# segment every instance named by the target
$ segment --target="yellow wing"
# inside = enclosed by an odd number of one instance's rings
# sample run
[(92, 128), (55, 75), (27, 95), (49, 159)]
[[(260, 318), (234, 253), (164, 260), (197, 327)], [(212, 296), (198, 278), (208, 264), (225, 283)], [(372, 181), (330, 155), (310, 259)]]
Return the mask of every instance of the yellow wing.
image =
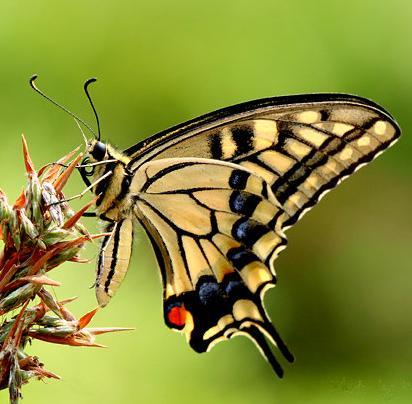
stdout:
[(359, 168), (369, 162), (397, 140), (400, 134), (399, 128), (388, 112), (378, 105), (364, 98), (341, 94), (316, 94), (310, 95), (269, 98), (238, 105), (211, 113), (160, 133), (125, 151), (132, 158), (129, 166), (133, 171), (149, 160), (173, 157), (201, 157), (233, 162), (243, 166), (265, 179), (285, 211), (283, 221), (285, 229), (290, 226), (319, 201), (322, 196)]
[(282, 370), (266, 342), (265, 336), (274, 344), (290, 362), (293, 358), (266, 315), (262, 301), (264, 292), (275, 283), (274, 259), (287, 244), (280, 219), (282, 210), (267, 183), (249, 170), (238, 165), (206, 159), (175, 158), (158, 160), (145, 164), (136, 171), (131, 187), (135, 200), (135, 213), (151, 238), (161, 269), (164, 288), (164, 314), (166, 324), (173, 329), (183, 331), (193, 349), (199, 352), (208, 351), (215, 343), (240, 333), (245, 334), (255, 342), (278, 375), (282, 376)]
[(111, 222), (106, 225), (104, 231), (111, 234), (104, 237), (101, 246), (97, 263), (97, 268), (95, 290), (98, 303), (102, 307), (106, 305), (119, 287), (127, 272), (131, 255), (133, 240), (133, 222), (132, 218), (126, 218), (118, 222)]
[(135, 176), (131, 188), (135, 195), (136, 213), (153, 243), (163, 276), (165, 301), (164, 308), (166, 325), (185, 333), (192, 347), (199, 352), (207, 351), (214, 343), (240, 333), (247, 335), (254, 341), (279, 375), (282, 371), (264, 337), (275, 343), (286, 359), (293, 360), (292, 356), (270, 322), (263, 308), (262, 300), (264, 291), (275, 283), (273, 261), (286, 242), (283, 232), (319, 201), (321, 197), (362, 166), (368, 163), (396, 141), (400, 134), (400, 129), (390, 114), (377, 104), (359, 97), (340, 94), (318, 94), (264, 99), (233, 106), (198, 118), (155, 135), (125, 151), (130, 160), (126, 169)]

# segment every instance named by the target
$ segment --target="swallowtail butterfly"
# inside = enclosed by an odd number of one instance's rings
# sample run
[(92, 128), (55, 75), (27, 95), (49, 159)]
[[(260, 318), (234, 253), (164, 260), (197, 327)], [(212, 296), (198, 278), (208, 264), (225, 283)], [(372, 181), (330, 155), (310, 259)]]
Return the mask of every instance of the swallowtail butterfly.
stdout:
[(276, 284), (275, 259), (286, 246), (285, 230), (292, 226), (328, 192), (358, 169), (371, 161), (396, 141), (400, 135), (400, 129), (389, 113), (370, 100), (347, 94), (310, 94), (261, 99), (225, 108), (189, 121), (154, 135), (122, 152), (100, 140), (100, 135), (89, 141), (85, 164), (100, 163), (81, 169), (82, 178), (90, 185), (89, 176), (98, 183), (92, 188), (97, 197), (96, 214), (105, 224), (105, 231), (112, 233), (103, 240), (97, 264), (96, 292), (98, 303), (104, 307), (119, 287), (128, 269), (132, 248), (134, 228), (140, 222), (150, 239), (159, 265), (163, 284), (164, 320), (168, 327), (183, 332), (192, 348), (198, 352), (205, 352), (220, 341), (242, 334), (252, 339), (279, 377), (284, 374), (267, 341), (273, 344), (289, 362), (294, 358), (271, 322), (263, 306), (264, 293)]

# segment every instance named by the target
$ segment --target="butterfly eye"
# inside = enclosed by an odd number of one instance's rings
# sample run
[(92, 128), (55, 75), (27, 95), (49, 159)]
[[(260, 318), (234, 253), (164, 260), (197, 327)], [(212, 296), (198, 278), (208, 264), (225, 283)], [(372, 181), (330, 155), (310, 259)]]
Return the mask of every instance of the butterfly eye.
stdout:
[(99, 141), (97, 141), (94, 146), (90, 153), (96, 161), (102, 161), (104, 158), (106, 154), (106, 145), (103, 143)]

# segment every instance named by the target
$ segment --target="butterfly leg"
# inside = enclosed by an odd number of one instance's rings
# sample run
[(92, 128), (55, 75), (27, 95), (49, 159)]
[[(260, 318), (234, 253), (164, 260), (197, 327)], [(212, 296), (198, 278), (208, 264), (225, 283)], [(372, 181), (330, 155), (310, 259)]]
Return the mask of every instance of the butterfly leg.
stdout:
[(96, 212), (85, 212), (81, 215), (84, 217), (97, 217), (97, 216)]
[(112, 171), (109, 171), (104, 175), (99, 178), (99, 179), (92, 183), (88, 186), (80, 193), (69, 198), (59, 201), (59, 203), (72, 201), (73, 200), (82, 198), (87, 192), (93, 188), (99, 183), (111, 175), (112, 175)]

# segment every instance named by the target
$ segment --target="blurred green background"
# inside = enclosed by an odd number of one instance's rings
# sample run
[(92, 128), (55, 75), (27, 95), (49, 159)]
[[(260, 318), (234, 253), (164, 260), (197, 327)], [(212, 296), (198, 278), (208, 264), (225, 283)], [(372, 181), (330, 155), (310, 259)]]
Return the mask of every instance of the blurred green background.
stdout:
[[(100, 341), (111, 348), (105, 350), (51, 346), (35, 341), (30, 352), (40, 356), (47, 368), (63, 376), (63, 381), (32, 382), (23, 389), (25, 403), (252, 403), (355, 403), (412, 403), (412, 267), (411, 263), (412, 231), (411, 95), (412, 91), (412, 3), (408, 1), (242, 1), (96, 1), (2, 1), (0, 18), (0, 147), (1, 187), (12, 199), (24, 186), (20, 133), (25, 132), (36, 166), (55, 160), (83, 142), (74, 121), (30, 91), (27, 81), (34, 72), (39, 74), (38, 85), (59, 101), (93, 123), (93, 117), (81, 90), (83, 81), (93, 75), (100, 79), (92, 90), (102, 123), (103, 137), (122, 148), (171, 125), (224, 106), (255, 98), (294, 93), (321, 92), (348, 92), (368, 97), (385, 106), (398, 120), (405, 134), (397, 145), (330, 194), (289, 233), (289, 247), (278, 260), (279, 286), (266, 295), (266, 306), (274, 322), (298, 359), (293, 366), (285, 364), (286, 378), (278, 380), (250, 342), (243, 337), (218, 345), (209, 354), (199, 355), (191, 351), (182, 337), (163, 326), (160, 283), (154, 256), (143, 232), (138, 233), (131, 269), (121, 290), (108, 308), (97, 313), (94, 326), (136, 326), (135, 332), (100, 337)], [(83, 254), (93, 260), (89, 265), (69, 265), (54, 272), (53, 277), (65, 283), (56, 293), (59, 297), (80, 296), (70, 307), (79, 316), (96, 305), (92, 285), (97, 246), (91, 246)], [(73, 194), (83, 188), (78, 177), (69, 184)], [(0, 391), (0, 402), (6, 402), (7, 394)], [(84, 219), (92, 229), (95, 220)]]

